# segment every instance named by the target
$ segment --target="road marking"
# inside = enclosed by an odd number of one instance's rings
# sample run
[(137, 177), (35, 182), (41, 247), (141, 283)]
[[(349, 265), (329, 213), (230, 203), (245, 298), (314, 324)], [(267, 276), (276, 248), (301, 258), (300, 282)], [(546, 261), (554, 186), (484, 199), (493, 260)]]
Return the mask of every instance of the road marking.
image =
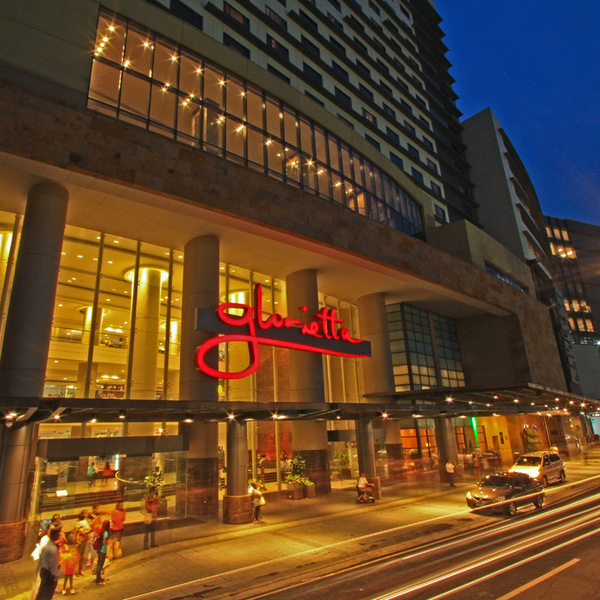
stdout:
[(548, 579), (579, 562), (580, 562), (580, 559), (576, 558), (558, 567), (518, 588), (499, 598), (496, 600), (509, 600), (516, 597), (521, 593)]

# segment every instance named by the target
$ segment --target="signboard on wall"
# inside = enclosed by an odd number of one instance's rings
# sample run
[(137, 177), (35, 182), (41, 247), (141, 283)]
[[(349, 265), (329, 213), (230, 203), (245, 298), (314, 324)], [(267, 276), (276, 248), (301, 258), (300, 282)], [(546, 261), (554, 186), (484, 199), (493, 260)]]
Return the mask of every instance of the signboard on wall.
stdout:
[[(254, 306), (229, 302), (221, 304), (216, 310), (197, 309), (196, 318), (196, 330), (219, 334), (204, 342), (196, 351), (196, 365), (202, 372), (213, 377), (227, 379), (238, 379), (248, 377), (257, 371), (260, 365), (259, 348), (260, 344), (283, 348), (306, 351), (336, 356), (362, 358), (371, 356), (371, 347), (368, 341), (353, 338), (344, 325), (344, 320), (338, 317), (336, 308), (323, 307), (308, 323), (276, 313), (263, 317), (261, 284), (257, 284), (255, 288)], [(215, 353), (219, 344), (236, 342), (248, 344), (249, 364), (247, 368), (237, 372), (222, 371), (207, 364), (207, 355), (212, 349)], [(299, 312), (307, 312), (307, 306), (302, 306)]]

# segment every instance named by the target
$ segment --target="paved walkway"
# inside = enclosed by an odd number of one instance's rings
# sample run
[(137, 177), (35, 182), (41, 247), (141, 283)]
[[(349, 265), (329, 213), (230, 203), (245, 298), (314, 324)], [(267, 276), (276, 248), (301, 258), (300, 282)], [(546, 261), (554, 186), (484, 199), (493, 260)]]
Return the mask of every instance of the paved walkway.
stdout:
[[(210, 589), (234, 573), (238, 576), (261, 562), (265, 576), (275, 571), (294, 570), (307, 563), (325, 557), (342, 560), (345, 554), (373, 547), (373, 534), (390, 529), (397, 533), (397, 539), (415, 537), (414, 525), (419, 524), (419, 536), (440, 527), (439, 517), (454, 517), (455, 521), (468, 524), (474, 520), (464, 502), (464, 491), (473, 484), (473, 478), (467, 478), (452, 489), (438, 481), (435, 473), (415, 481), (403, 482), (383, 488), (384, 497), (373, 505), (356, 505), (354, 490), (334, 488), (331, 494), (323, 497), (295, 501), (284, 498), (272, 498), (264, 508), (264, 524), (228, 525), (215, 521), (157, 532), (158, 548), (143, 551), (143, 535), (131, 535), (123, 539), (125, 556), (113, 562), (107, 570), (108, 584), (102, 587), (96, 586), (88, 570), (84, 576), (75, 578), (76, 595), (113, 600), (128, 598), (168, 598), (169, 594), (154, 594), (154, 590), (198, 579), (197, 587)], [(0, 566), (0, 600), (29, 600), (36, 564), (28, 555), (19, 561)], [(600, 452), (595, 452), (585, 464), (581, 461), (572, 461), (567, 464), (570, 483), (600, 473)], [(551, 486), (549, 495), (562, 488)], [(355, 548), (347, 543), (354, 540)], [(62, 580), (57, 589), (62, 590)]]

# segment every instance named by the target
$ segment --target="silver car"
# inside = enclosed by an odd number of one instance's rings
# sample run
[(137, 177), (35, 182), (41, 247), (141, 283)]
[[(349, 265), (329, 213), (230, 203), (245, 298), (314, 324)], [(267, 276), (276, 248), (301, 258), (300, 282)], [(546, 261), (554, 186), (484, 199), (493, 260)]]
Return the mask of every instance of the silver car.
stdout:
[(529, 452), (518, 457), (509, 472), (515, 472), (524, 473), (536, 479), (542, 483), (544, 487), (553, 482), (559, 482), (564, 483), (566, 480), (566, 472), (564, 462), (560, 456), (556, 453), (548, 451), (540, 451), (536, 452)]

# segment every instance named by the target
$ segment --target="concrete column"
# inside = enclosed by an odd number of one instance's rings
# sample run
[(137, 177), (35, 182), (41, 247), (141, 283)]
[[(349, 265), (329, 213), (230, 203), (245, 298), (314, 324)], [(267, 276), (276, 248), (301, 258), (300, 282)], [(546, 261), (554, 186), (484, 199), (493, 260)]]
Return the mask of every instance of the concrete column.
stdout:
[[(181, 340), (179, 395), (181, 400), (218, 401), (218, 380), (203, 373), (196, 368), (195, 357), (196, 348), (215, 334), (195, 330), (197, 308), (217, 309), (219, 301), (219, 239), (214, 236), (200, 236), (189, 241), (184, 248), (184, 263), (182, 305), (182, 322), (186, 326), (182, 328)], [(178, 504), (185, 504), (185, 515), (201, 518), (212, 517), (216, 518), (218, 514), (218, 432), (216, 423), (196, 423), (183, 426), (182, 430), (189, 440), (189, 446), (186, 471), (182, 476), (188, 484), (185, 499), (178, 498)], [(212, 367), (218, 368), (218, 356), (215, 351), (207, 360), (213, 360)]]
[[(439, 466), (440, 480), (445, 482), (448, 481), (445, 465), (448, 460), (451, 460), (456, 467), (458, 463), (458, 455), (456, 441), (452, 419), (448, 417), (435, 417), (435, 431), (439, 457)], [(455, 479), (458, 479), (463, 475), (456, 470)]]
[[(52, 321), (69, 193), (64, 188), (52, 183), (41, 183), (30, 189), (26, 208), (7, 317), (2, 353), (0, 359), (0, 397), (29, 397), (38, 398), (42, 396), (51, 334)], [(28, 481), (32, 480), (33, 459), (38, 426), (16, 424), (5, 432), (0, 460), (0, 485), (3, 500), (0, 504), (0, 563), (14, 560), (23, 556)]]
[(227, 491), (223, 501), (223, 521), (230, 524), (247, 523), (252, 521), (251, 497), (248, 493), (248, 459), (247, 426), (245, 421), (230, 420), (227, 424)]
[(177, 490), (177, 512), (187, 516), (202, 519), (212, 518), (217, 519), (218, 513), (218, 423), (192, 423), (180, 425), (180, 430), (188, 440), (188, 450), (184, 468), (177, 475), (178, 481), (186, 481), (186, 489)]
[(131, 368), (131, 399), (147, 399), (154, 400), (156, 396), (156, 387), (161, 291), (161, 287), (164, 271), (156, 268), (140, 267), (137, 301), (135, 308), (136, 314), (136, 327)]
[(400, 427), (395, 421), (384, 421), (383, 424), (386, 436), (385, 443), (386, 452), (387, 456), (388, 474), (391, 478), (397, 478), (402, 475), (404, 462), (402, 440)]
[[(329, 466), (327, 428), (325, 422), (308, 421), (301, 423), (292, 423), (292, 438), (293, 454), (302, 456), (306, 463), (306, 475), (315, 485), (315, 493), (320, 494), (330, 493), (331, 489)], [(297, 350), (289, 350), (290, 402), (325, 402), (323, 367), (323, 360), (321, 354)], [(303, 322), (310, 322), (319, 310), (318, 295), (317, 274), (315, 270), (307, 269), (290, 274), (286, 279), (286, 289), (288, 316)], [(307, 311), (300, 310), (305, 306)]]
[[(325, 402), (322, 355), (316, 353), (298, 350), (290, 350), (290, 402)], [(290, 274), (286, 279), (287, 309), (289, 317), (305, 322), (311, 322), (319, 309), (318, 300), (317, 274), (315, 270), (309, 269)], [(306, 305), (306, 312), (300, 309)]]
[(51, 332), (52, 321), (66, 217), (68, 194), (64, 188), (50, 183), (34, 185), (29, 194), (24, 220), (6, 323), (4, 340), (0, 363), (0, 396), (42, 397)]
[(369, 394), (376, 393), (391, 393), (395, 392), (389, 334), (385, 306), (385, 293), (374, 293), (359, 298), (357, 303), (360, 327), (360, 338), (370, 341), (372, 354), (370, 358), (361, 359), (364, 377), (365, 393)]
[[(214, 236), (200, 236), (186, 243), (184, 254), (183, 292), (182, 297), (182, 322), (187, 325), (182, 328), (181, 339), (180, 380), (180, 400), (218, 401), (218, 380), (204, 374), (196, 368), (195, 357), (195, 349), (215, 334), (198, 331), (194, 328), (197, 308), (216, 309), (219, 303), (219, 239)], [(207, 354), (207, 360), (215, 369), (218, 365), (218, 356), (216, 351)]]
[(381, 498), (381, 490), (380, 479), (376, 473), (376, 466), (373, 434), (372, 419), (363, 415), (359, 415), (356, 421), (356, 434), (358, 454), (359, 472), (365, 474), (370, 482), (375, 485), (374, 492), (376, 498)]

